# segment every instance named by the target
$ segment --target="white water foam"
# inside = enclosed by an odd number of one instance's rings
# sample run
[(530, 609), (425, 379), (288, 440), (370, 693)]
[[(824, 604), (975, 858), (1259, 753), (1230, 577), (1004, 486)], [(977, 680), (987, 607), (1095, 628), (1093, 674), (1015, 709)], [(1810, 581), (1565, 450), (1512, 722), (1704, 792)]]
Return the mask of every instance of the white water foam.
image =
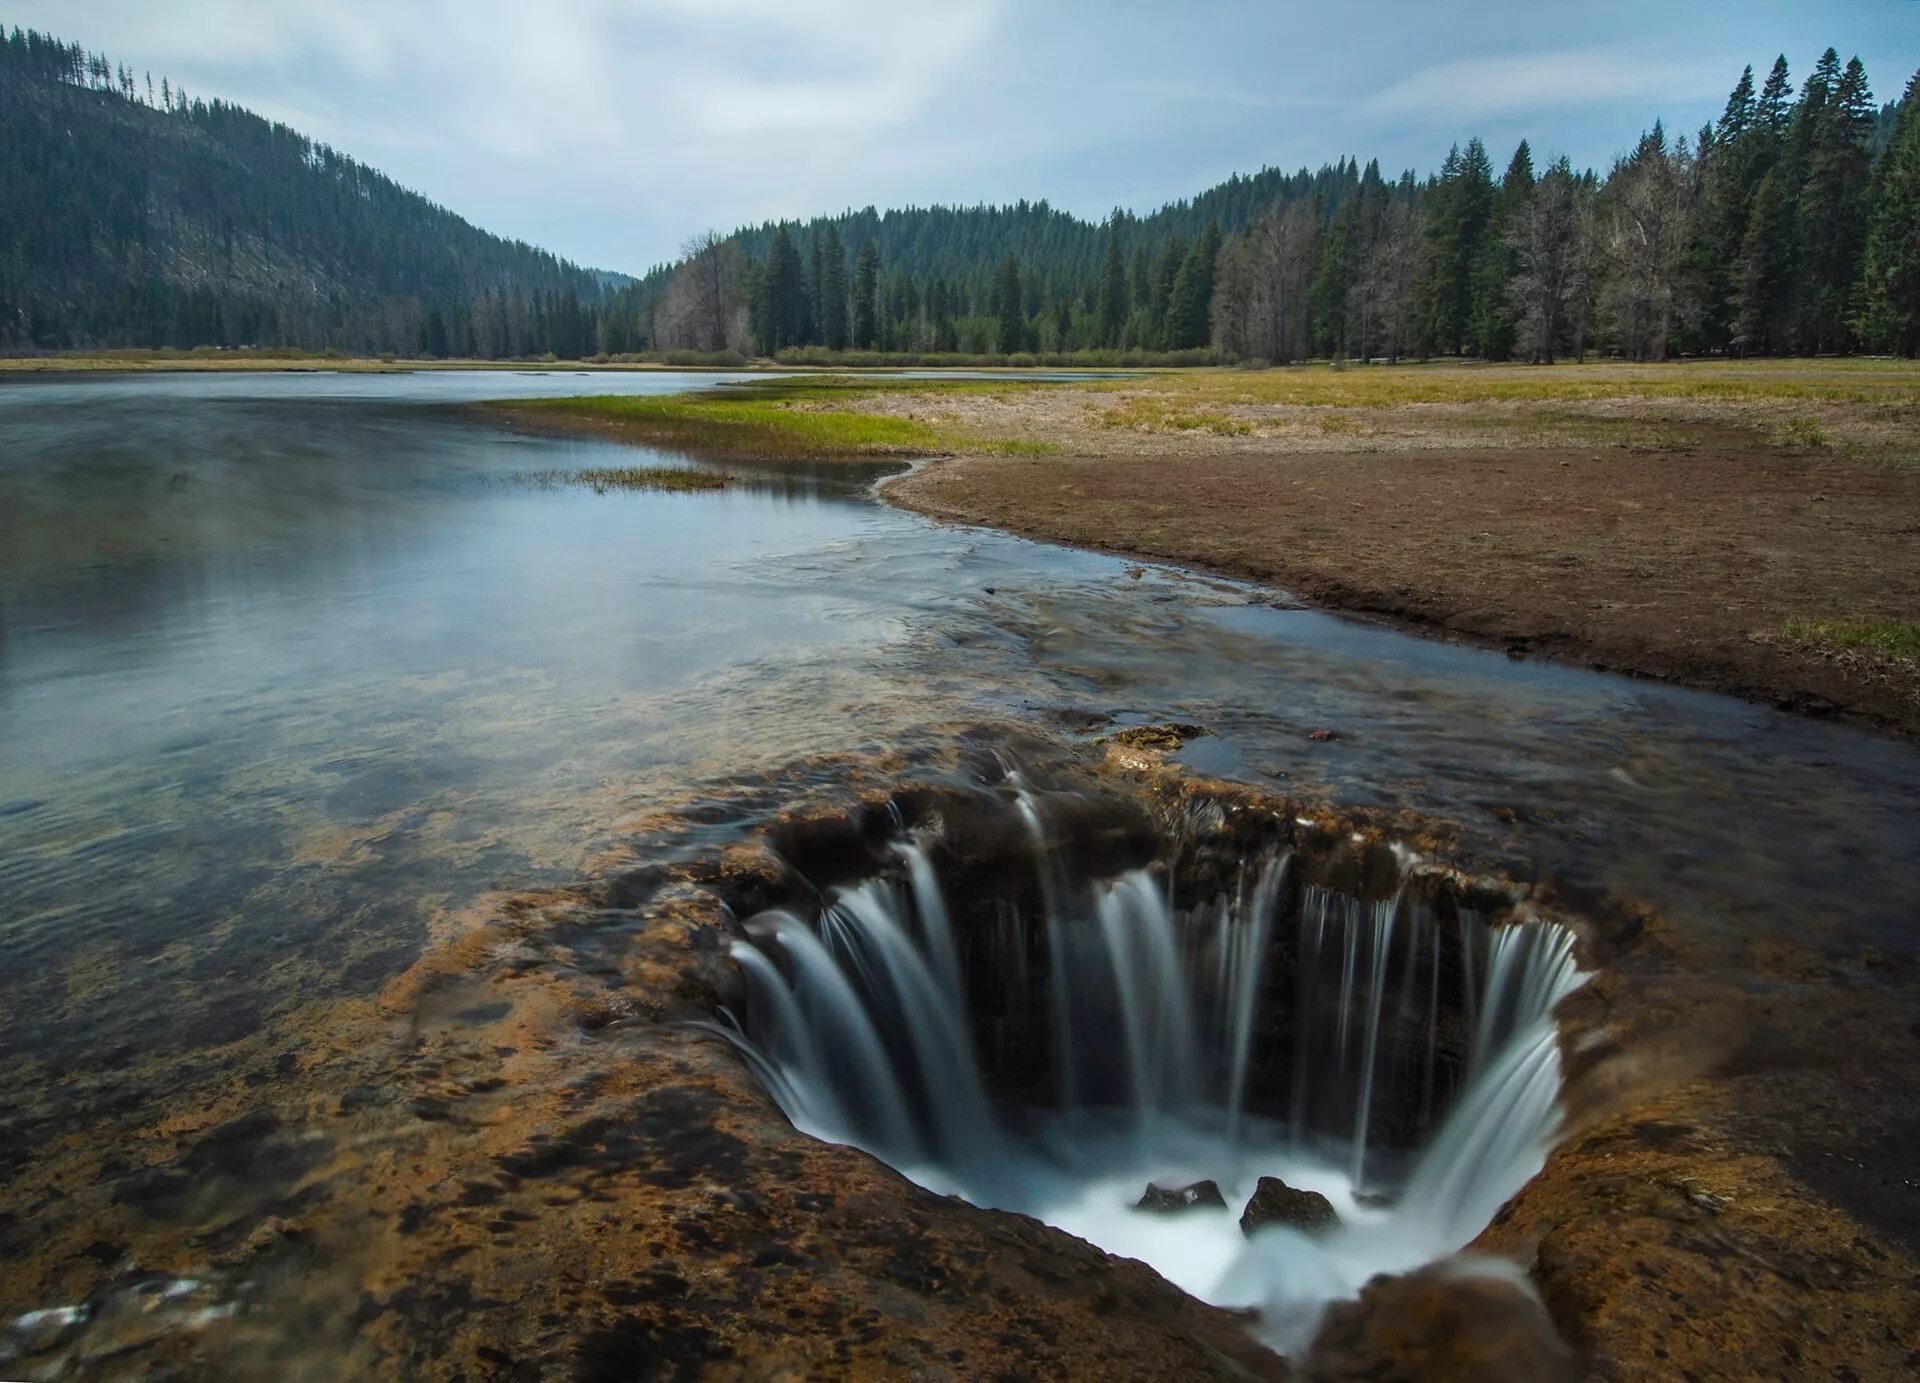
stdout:
[[(1434, 1068), (1443, 951), (1440, 920), (1404, 895), (1375, 903), (1307, 886), (1297, 907), (1290, 1104), (1284, 1114), (1248, 1109), (1249, 1077), (1261, 1057), (1258, 1016), (1271, 954), (1291, 861), (1285, 854), (1249, 863), (1237, 893), (1178, 914), (1150, 875), (1136, 870), (1105, 881), (1071, 881), (1055, 867), (1036, 806), (1024, 803), (1043, 878), (1048, 977), (1030, 988), (1024, 962), (993, 967), (1013, 1007), (1046, 1011), (1052, 1050), (1031, 1064), (1051, 1072), (1059, 1109), (1010, 1109), (990, 1092), (967, 1010), (970, 981), (937, 876), (921, 843), (898, 842), (908, 884), (873, 880), (837, 894), (812, 925), (787, 912), (762, 915), (733, 950), (749, 982), (750, 1014), (728, 1032), (799, 1129), (866, 1149), (931, 1189), (1033, 1216), (1117, 1254), (1143, 1259), (1187, 1292), (1220, 1305), (1258, 1308), (1262, 1338), (1285, 1353), (1305, 1345), (1329, 1302), (1351, 1297), (1375, 1274), (1406, 1271), (1458, 1252), (1540, 1168), (1557, 1132), (1560, 1073), (1553, 1007), (1582, 982), (1570, 931), (1549, 922), (1494, 926), (1463, 910), (1455, 942), (1468, 1011), (1467, 1080), (1457, 1091), (1437, 1088)], [(1243, 1236), (1238, 1216), (1262, 1175), (1327, 1195), (1341, 1223), (1317, 1234), (1274, 1224)], [(1376, 1145), (1376, 1104), (1391, 1083), (1401, 1105), (1430, 1115), (1425, 1144), (1414, 1152)], [(1166, 1215), (1136, 1209), (1146, 1184), (1179, 1186), (1212, 1179), (1229, 1204)], [(1006, 908), (989, 955), (1024, 956), (1022, 921)]]

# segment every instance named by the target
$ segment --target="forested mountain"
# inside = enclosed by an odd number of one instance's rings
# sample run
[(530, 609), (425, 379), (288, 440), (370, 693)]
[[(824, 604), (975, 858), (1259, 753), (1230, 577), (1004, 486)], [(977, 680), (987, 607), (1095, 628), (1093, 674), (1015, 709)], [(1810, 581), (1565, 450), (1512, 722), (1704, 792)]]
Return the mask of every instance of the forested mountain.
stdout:
[(0, 347), (283, 345), (364, 353), (520, 355), (589, 353), (606, 345), (595, 314), (607, 292), (604, 278), (532, 247), (492, 236), (332, 149), (227, 103), (201, 100), (46, 36), (14, 29), (0, 50)]
[(680, 261), (637, 280), (580, 269), (532, 247), (491, 236), (338, 152), (227, 103), (200, 100), (51, 38), (15, 29), (0, 47), (0, 349), (221, 345), (492, 358), (669, 352), (1069, 355), (1187, 360), (1455, 355), (1542, 360), (1597, 350), (1648, 360), (1674, 353), (1764, 354), (1920, 350), (1920, 93), (1876, 107), (1863, 66), (1828, 49), (1796, 93), (1783, 57), (1758, 84), (1748, 68), (1715, 123), (1675, 140), (1657, 125), (1602, 176), (1521, 146), (1500, 166), (1476, 138), (1451, 149), (1435, 174), (1389, 176), (1356, 160), (1238, 177), (1145, 216), (1121, 210), (1097, 225), (1041, 203), (858, 211), (696, 237)]
[(1826, 51), (1795, 95), (1784, 56), (1758, 85), (1748, 68), (1717, 122), (1674, 140), (1657, 124), (1603, 176), (1519, 146), (1500, 175), (1478, 139), (1452, 148), (1436, 175), (1387, 177), (1352, 160), (1289, 174), (1268, 168), (1143, 217), (1120, 211), (1099, 227), (1041, 204), (852, 213), (704, 237), (682, 265), (647, 280), (664, 302), (654, 321), (658, 341), (801, 354), (808, 348), (968, 354), (1120, 352), (1289, 361), (1319, 354), (1392, 358), (1445, 354), (1542, 360), (1601, 349), (1641, 360), (1682, 353), (1774, 354), (1874, 350), (1914, 353), (1920, 336), (1920, 114), (1912, 84), (1901, 101), (1876, 108), (1863, 65)]

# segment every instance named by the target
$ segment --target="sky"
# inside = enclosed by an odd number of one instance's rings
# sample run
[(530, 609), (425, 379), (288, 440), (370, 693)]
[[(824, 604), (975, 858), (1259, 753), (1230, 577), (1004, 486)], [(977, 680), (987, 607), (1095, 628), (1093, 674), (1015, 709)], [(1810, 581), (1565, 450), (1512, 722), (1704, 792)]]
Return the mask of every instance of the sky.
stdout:
[(220, 96), (297, 127), (497, 233), (526, 240), (590, 266), (636, 273), (671, 258), (694, 232), (860, 207), (1041, 200), (1096, 220), (1118, 205), (1145, 212), (1240, 173), (1378, 156), (1386, 173), (1433, 170), (1452, 143), (1482, 136), (1499, 170), (1522, 136), (1542, 155), (1603, 168), (1658, 118), (1689, 131), (1716, 115), (1745, 63), (1762, 70), (1784, 52), (1798, 83), (1827, 45), (1865, 61), (1878, 100), (1896, 99), (1920, 64), (1920, 0), (1478, 0), (1249, 0), (1151, 4), (1119, 0), (183, 0), (0, 0), (0, 22), (45, 30), (208, 98)]

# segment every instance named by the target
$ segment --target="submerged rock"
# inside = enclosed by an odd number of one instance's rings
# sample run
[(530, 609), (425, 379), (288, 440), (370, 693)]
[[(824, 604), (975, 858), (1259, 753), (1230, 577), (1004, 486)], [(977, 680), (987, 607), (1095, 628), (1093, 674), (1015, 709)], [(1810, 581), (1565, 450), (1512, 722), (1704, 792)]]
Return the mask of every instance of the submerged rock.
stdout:
[(1212, 736), (1212, 731), (1203, 725), (1181, 722), (1165, 723), (1126, 727), (1118, 730), (1099, 743), (1108, 743), (1127, 748), (1169, 752), (1177, 751), (1188, 741)]
[(1267, 1224), (1284, 1224), (1311, 1231), (1332, 1227), (1340, 1222), (1326, 1196), (1313, 1191), (1293, 1188), (1278, 1178), (1264, 1176), (1259, 1178), (1256, 1189), (1239, 1220), (1243, 1233), (1250, 1234)]
[(1203, 1207), (1224, 1209), (1228, 1208), (1217, 1183), (1211, 1180), (1204, 1180), (1179, 1188), (1169, 1188), (1150, 1183), (1135, 1208), (1156, 1213), (1176, 1213)]

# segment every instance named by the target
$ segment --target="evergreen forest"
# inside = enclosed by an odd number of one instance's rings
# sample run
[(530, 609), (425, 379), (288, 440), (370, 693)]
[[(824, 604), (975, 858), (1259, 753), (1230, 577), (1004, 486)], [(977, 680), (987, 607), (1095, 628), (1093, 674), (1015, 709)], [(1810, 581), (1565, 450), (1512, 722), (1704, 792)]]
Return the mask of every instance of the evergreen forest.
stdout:
[(1260, 170), (1142, 216), (1122, 209), (1095, 224), (1041, 202), (858, 211), (695, 236), (677, 261), (637, 277), (583, 268), (483, 231), (332, 148), (226, 102), (205, 99), (45, 35), (14, 28), (0, 47), (0, 351), (249, 348), (490, 359), (560, 358), (1035, 359), (1186, 362), (1461, 357), (1542, 362), (1600, 354), (1629, 358), (1920, 352), (1920, 77), (1879, 106), (1863, 65), (1828, 48), (1797, 85), (1784, 58), (1741, 74), (1716, 121), (1688, 134), (1653, 125), (1605, 171), (1580, 168), (1523, 142), (1502, 160), (1470, 137), (1424, 176), (1346, 157), (1315, 170)]

